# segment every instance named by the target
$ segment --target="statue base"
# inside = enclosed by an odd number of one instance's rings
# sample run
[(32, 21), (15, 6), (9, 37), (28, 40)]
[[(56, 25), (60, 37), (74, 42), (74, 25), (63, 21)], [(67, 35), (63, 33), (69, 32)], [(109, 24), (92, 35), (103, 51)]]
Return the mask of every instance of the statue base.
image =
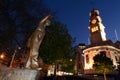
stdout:
[(40, 71), (38, 70), (24, 69), (14, 69), (6, 68), (2, 68), (4, 69), (0, 69), (0, 80), (39, 80), (40, 78)]

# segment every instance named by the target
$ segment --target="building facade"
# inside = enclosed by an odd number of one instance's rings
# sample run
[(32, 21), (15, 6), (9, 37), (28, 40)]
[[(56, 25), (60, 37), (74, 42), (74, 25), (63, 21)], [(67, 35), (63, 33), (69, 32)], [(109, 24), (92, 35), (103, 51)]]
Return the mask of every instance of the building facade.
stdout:
[(117, 63), (120, 59), (120, 41), (116, 41), (116, 43), (114, 43), (110, 40), (107, 40), (106, 38), (106, 34), (104, 28), (105, 30), (105, 26), (102, 24), (102, 20), (100, 16), (99, 15), (99, 11), (94, 9), (94, 10), (91, 11), (90, 16), (90, 23), (89, 27), (90, 33), (90, 39), (91, 43), (90, 44), (87, 48), (83, 50), (84, 56), (84, 70), (86, 74), (89, 74), (94, 73), (93, 66), (94, 62), (93, 57), (98, 54), (105, 53), (106, 56), (110, 58), (113, 62), (113, 65), (117, 66), (116, 67), (116, 69), (118, 64)]
[(75, 67), (75, 74), (79, 74), (77, 75), (82, 74), (84, 73), (84, 63), (83, 50), (86, 46), (84, 43), (80, 43), (78, 46), (74, 55), (74, 59)]

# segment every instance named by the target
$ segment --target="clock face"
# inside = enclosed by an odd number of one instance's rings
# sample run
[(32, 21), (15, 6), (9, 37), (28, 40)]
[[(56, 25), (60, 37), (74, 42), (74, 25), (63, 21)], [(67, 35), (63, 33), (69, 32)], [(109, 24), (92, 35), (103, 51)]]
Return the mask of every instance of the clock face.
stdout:
[(94, 32), (98, 31), (98, 26), (96, 26), (92, 28), (91, 31)]
[(96, 23), (96, 19), (93, 19), (92, 22), (92, 24), (95, 24)]

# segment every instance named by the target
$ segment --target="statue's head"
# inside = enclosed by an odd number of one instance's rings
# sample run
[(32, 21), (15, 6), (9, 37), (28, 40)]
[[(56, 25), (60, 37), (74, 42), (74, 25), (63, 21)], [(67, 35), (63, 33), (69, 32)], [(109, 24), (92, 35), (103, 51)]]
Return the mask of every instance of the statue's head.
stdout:
[(46, 20), (45, 25), (45, 26), (49, 26), (51, 24), (50, 20)]

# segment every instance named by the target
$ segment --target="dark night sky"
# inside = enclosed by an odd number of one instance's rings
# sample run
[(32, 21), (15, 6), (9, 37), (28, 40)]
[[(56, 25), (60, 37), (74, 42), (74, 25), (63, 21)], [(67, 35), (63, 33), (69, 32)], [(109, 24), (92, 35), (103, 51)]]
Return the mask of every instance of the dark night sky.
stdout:
[[(57, 14), (56, 15), (59, 20), (63, 23), (66, 24), (70, 34), (72, 37), (76, 37), (76, 45), (80, 43), (84, 43), (88, 44), (89, 32), (88, 28), (89, 24), (89, 15), (90, 11), (94, 8), (99, 10), (100, 11), (100, 15), (102, 19), (103, 23), (106, 28), (105, 29), (107, 39), (111, 39), (114, 43), (116, 41), (115, 32), (115, 28), (116, 30), (118, 35), (119, 41), (120, 39), (120, 0), (45, 0), (46, 5), (52, 9), (53, 10), (57, 11)], [(91, 5), (91, 2), (95, 2), (93, 3)]]

